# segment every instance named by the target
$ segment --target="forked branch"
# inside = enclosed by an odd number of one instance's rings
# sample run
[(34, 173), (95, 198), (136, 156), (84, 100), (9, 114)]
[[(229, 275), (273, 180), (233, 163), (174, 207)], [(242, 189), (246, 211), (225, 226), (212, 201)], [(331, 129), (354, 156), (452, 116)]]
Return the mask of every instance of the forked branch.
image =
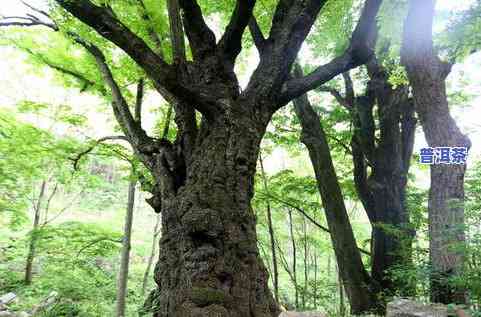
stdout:
[(248, 27), (249, 25), (249, 30), (255, 45), (260, 53), (261, 51), (262, 53), (265, 43), (265, 38), (258, 24), (257, 19), (253, 16), (252, 16), (249, 22)]
[(241, 51), (242, 47), (242, 39), (244, 32), (248, 25), (251, 19), (256, 0), (237, 0), (235, 8), (230, 21), (219, 43), (219, 47), (224, 56), (233, 68), (234, 61)]
[(183, 11), (183, 17), (184, 25), (194, 58), (196, 60), (202, 60), (207, 54), (212, 52), (215, 50), (216, 44), (215, 36), (212, 30), (206, 24), (200, 7), (196, 0), (179, 0), (180, 7)]

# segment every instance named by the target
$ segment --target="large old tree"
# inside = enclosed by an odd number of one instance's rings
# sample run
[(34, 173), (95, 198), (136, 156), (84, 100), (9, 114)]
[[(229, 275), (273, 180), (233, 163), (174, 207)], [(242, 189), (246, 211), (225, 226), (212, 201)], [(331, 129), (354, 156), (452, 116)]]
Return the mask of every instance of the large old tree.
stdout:
[[(98, 5), (88, 0), (55, 0), (59, 5), (126, 53), (142, 70), (156, 89), (174, 107), (177, 132), (176, 141), (148, 136), (140, 121), (134, 119), (128, 103), (113, 75), (108, 61), (100, 48), (70, 29), (63, 29), (61, 22), (52, 24), (29, 18), (12, 25), (44, 25), (56, 31), (61, 30), (93, 55), (111, 95), (114, 114), (121, 128), (139, 158), (152, 174), (155, 184), (149, 201), (155, 211), (162, 214), (162, 237), (160, 241), (160, 256), (154, 273), (158, 289), (150, 295), (150, 307), (157, 316), (257, 316), (276, 316), (279, 310), (267, 286), (268, 275), (258, 253), (255, 226), (255, 218), (250, 205), (253, 192), (253, 184), (260, 143), (273, 114), (292, 100), (330, 80), (337, 75), (364, 63), (370, 59), (372, 52), (367, 42), (375, 27), (375, 19), (382, 0), (367, 0), (347, 48), (342, 54), (303, 77), (294, 78), (290, 75), (292, 66), (302, 45), (328, 0), (279, 0), (274, 7), (268, 35), (264, 36), (253, 15), (256, 0), (237, 0), (232, 11), (232, 15), (220, 39), (216, 39), (213, 30), (206, 24), (200, 5), (194, 0), (168, 0), (171, 39), (173, 50), (172, 63), (148, 43), (158, 44), (162, 37), (155, 36), (155, 30), (150, 28), (150, 36), (157, 40), (149, 41), (132, 31), (124, 13), (117, 12), (107, 5)], [(245, 89), (241, 89), (234, 67), (241, 51), (244, 34), (248, 27), (259, 53), (260, 60)], [(187, 37), (191, 55), (187, 54), (184, 45), (184, 33)], [(138, 20), (149, 19), (148, 15), (139, 13)]]
[[(323, 86), (319, 90), (330, 92), (340, 104), (348, 110), (351, 118), (351, 123), (354, 128), (351, 145), (354, 167), (354, 181), (357, 193), (366, 211), (372, 227), (371, 252), (371, 275), (368, 274), (361, 260), (361, 252), (357, 247), (342, 193), (330, 154), (328, 142), (319, 117), (311, 105), (306, 95), (296, 99), (294, 105), (302, 127), (302, 141), (308, 149), (320, 192), (340, 272), (353, 313), (358, 313), (373, 310), (382, 310), (384, 299), (397, 293), (409, 293), (409, 287), (405, 282), (402, 286), (391, 279), (389, 271), (402, 264), (408, 264), (411, 238), (411, 233), (405, 199), (408, 172), (413, 149), (416, 122), (413, 105), (408, 93), (408, 87), (404, 85), (393, 87), (389, 82), (389, 74), (374, 55), (366, 65), (369, 79), (365, 94), (356, 97), (353, 83), (348, 73), (344, 73), (345, 91), (344, 95), (332, 87)], [(377, 116), (373, 112), (377, 108)]]
[[(434, 48), (432, 30), (435, 7), (435, 1), (431, 0), (420, 1), (413, 0), (409, 1), (409, 11), (405, 24), (403, 44), (401, 54), (401, 61), (405, 66), (412, 89), (415, 107), (427, 141), (430, 147), (470, 147), (470, 140), (460, 130), (450, 114), (446, 92), (446, 79), (450, 72), (452, 65), (441, 60)], [(462, 246), (465, 240), (464, 233), (464, 178), (466, 166), (462, 164), (458, 165), (431, 165), (431, 183), (428, 206), (429, 218), (430, 258), (432, 269), (431, 294), (431, 300), (435, 302), (450, 303), (465, 303), (465, 292), (454, 285), (450, 279), (459, 275), (463, 271), (464, 261)]]
[[(301, 133), (301, 141), (306, 145), (314, 171), (326, 218), (339, 270), (339, 276), (342, 281), (351, 306), (351, 311), (355, 314), (382, 309), (379, 287), (374, 282), (364, 266), (360, 252), (358, 248), (347, 210), (339, 181), (333, 163), (327, 138), (318, 115), (310, 104), (307, 94), (294, 100), (294, 107), (302, 128)], [(300, 69), (296, 71), (298, 76), (303, 74)]]
[(348, 94), (344, 104), (349, 109), (354, 129), (351, 145), (354, 165), (354, 180), (357, 193), (365, 209), (372, 227), (371, 252), (372, 274), (373, 278), (381, 287), (385, 295), (391, 296), (397, 293), (406, 293), (409, 287), (406, 283), (400, 284), (392, 280), (390, 270), (400, 265), (409, 265), (410, 251), (410, 245), (412, 238), (412, 231), (409, 224), (409, 216), (405, 199), (409, 168), (413, 150), (416, 122), (412, 100), (409, 96), (408, 85), (399, 85), (395, 87), (389, 82), (389, 73), (377, 58), (373, 58), (366, 65), (369, 78), (365, 94), (360, 96), (355, 96), (354, 91), (347, 78)]

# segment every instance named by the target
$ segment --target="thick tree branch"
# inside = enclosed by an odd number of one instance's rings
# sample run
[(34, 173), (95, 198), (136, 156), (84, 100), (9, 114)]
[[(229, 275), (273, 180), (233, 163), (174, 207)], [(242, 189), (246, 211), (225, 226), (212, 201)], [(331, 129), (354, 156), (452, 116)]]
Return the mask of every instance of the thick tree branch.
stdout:
[(260, 53), (263, 51), (265, 44), (265, 38), (259, 26), (256, 18), (252, 15), (248, 25), (250, 33), (255, 45)]
[(298, 51), (305, 40), (317, 18), (320, 11), (327, 2), (327, 0), (311, 0), (303, 1), (281, 0), (276, 9), (269, 38), (274, 44), (273, 53), (282, 55), (281, 66), (282, 76), (288, 75), (292, 65), (297, 57)]
[(355, 99), (354, 108), (351, 114), (354, 127), (354, 136), (361, 147), (367, 161), (371, 164), (375, 161), (376, 141), (375, 132), (376, 126), (373, 114), (373, 110), (375, 103), (375, 97), (370, 93), (368, 88), (366, 95), (360, 96)]
[(142, 77), (138, 82), (137, 87), (136, 100), (135, 104), (134, 119), (141, 127), (142, 106), (144, 94), (144, 80)]
[[(186, 56), (184, 36), (184, 26), (187, 31), (187, 36), (189, 40), (194, 58), (201, 59), (201, 56), (215, 48), (215, 36), (205, 23), (203, 19), (201, 10), (196, 1), (186, 0), (167, 0), (170, 29), (170, 36), (173, 52), (173, 59), (179, 73), (186, 75)], [(189, 118), (178, 118), (184, 122), (190, 121), (191, 113), (195, 115), (195, 110), (199, 111), (207, 118), (213, 118), (215, 110), (208, 98), (201, 90), (194, 93), (187, 91), (183, 86), (175, 95), (160, 85), (158, 85), (154, 82), (155, 87), (170, 104), (174, 106), (177, 118), (188, 113)], [(183, 10), (183, 24), (180, 15), (181, 7)]]
[(376, 17), (383, 0), (366, 0), (360, 19), (352, 35), (349, 46), (341, 56), (335, 58), (330, 62), (319, 67), (309, 74), (301, 78), (294, 78), (286, 82), (282, 90), (281, 104), (285, 104), (291, 100), (325, 83), (340, 74), (365, 63), (370, 59), (373, 53), (372, 46), (372, 39), (376, 32)]
[(95, 148), (95, 147), (104, 142), (110, 140), (123, 140), (128, 142), (128, 141), (127, 137), (123, 136), (106, 136), (96, 140), (94, 144), (85, 150), (77, 154), (75, 157), (69, 158), (73, 163), (74, 170), (78, 170), (78, 166), (80, 161), (82, 157), (92, 152)]
[(251, 19), (256, 0), (237, 0), (235, 8), (230, 21), (218, 45), (225, 59), (233, 66), (236, 58), (242, 50), (242, 39), (244, 32), (248, 25)]
[(301, 47), (317, 18), (319, 12), (328, 0), (305, 0), (301, 1), (287, 0), (280, 0), (277, 5), (269, 35), (265, 43), (264, 48), (260, 52), (260, 62), (243, 94), (249, 98), (256, 98), (253, 96), (266, 95), (271, 97), (270, 106), (266, 106), (265, 113), (271, 113), (288, 103), (282, 100), (282, 87), (289, 78), (291, 69)]
[[(194, 108), (189, 105), (186, 105), (183, 101), (179, 100), (173, 96), (170, 97), (169, 103), (162, 135), (162, 139), (166, 139), (169, 132), (173, 110), (175, 109), (175, 121), (178, 127), (176, 144), (182, 149), (183, 158), (186, 162), (190, 162), (191, 153), (193, 149), (197, 133), (197, 129)], [(173, 53), (174, 63), (181, 64), (186, 64), (186, 57), (183, 25), (180, 13), (179, 0), (167, 0), (170, 29), (170, 34)]]
[(344, 79), (345, 93), (345, 99), (347, 104), (352, 108), (355, 101), (355, 97), (354, 86), (349, 71), (342, 73), (343, 79)]
[[(279, 34), (285, 31), (285, 27), (289, 24), (294, 24), (299, 17), (298, 15), (296, 18), (295, 13), (300, 14), (302, 11), (302, 7), (314, 4), (312, 0), (304, 1), (286, 0), (279, 0), (277, 3), (272, 22), (272, 25), (269, 37), (273, 39), (278, 37)], [(316, 8), (317, 13), (326, 1), (317, 1), (314, 8)]]
[(215, 36), (212, 30), (207, 25), (204, 20), (201, 9), (196, 0), (179, 0), (179, 4), (183, 11), (183, 17), (184, 25), (194, 59), (195, 60), (203, 60), (207, 55), (215, 50), (216, 44)]
[(179, 0), (167, 0), (168, 14), (169, 15), (170, 33), (174, 59), (175, 63), (185, 63), (186, 59), (186, 55), (185, 46), (183, 26), (181, 17), (180, 12), (179, 4)]
[(356, 190), (371, 223), (376, 223), (376, 216), (374, 212), (375, 211), (374, 198), (370, 190), (368, 185), (367, 166), (364, 154), (360, 145), (354, 136), (351, 142), (352, 153), (353, 155), (354, 177), (354, 182)]
[(141, 127), (139, 122), (136, 122), (130, 111), (128, 104), (124, 98), (120, 89), (112, 74), (110, 69), (106, 62), (105, 57), (98, 47), (91, 44), (84, 46), (91, 53), (95, 60), (105, 82), (111, 91), (113, 99), (112, 103), (114, 114), (124, 133), (131, 143), (134, 149), (139, 150), (141, 146), (145, 145), (151, 141), (145, 132)]

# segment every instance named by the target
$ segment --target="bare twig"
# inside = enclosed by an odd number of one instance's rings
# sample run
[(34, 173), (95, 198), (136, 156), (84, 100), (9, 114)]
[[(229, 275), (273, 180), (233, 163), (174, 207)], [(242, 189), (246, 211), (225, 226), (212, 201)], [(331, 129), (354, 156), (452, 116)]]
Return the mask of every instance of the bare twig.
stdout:
[(107, 237), (102, 237), (93, 240), (85, 245), (81, 248), (79, 250), (77, 253), (76, 257), (78, 258), (83, 251), (87, 249), (100, 242), (104, 241), (108, 241), (118, 243), (122, 243), (123, 239), (114, 239)]
[(56, 215), (49, 219), (44, 221), (44, 223), (42, 224), (42, 228), (43, 227), (50, 223), (59, 217), (67, 211), (77, 200), (79, 198), (82, 196), (85, 190), (81, 190), (73, 199), (70, 200), (68, 204), (61, 209)]
[[(323, 231), (330, 234), (330, 230), (324, 226), (320, 224), (305, 211), (305, 210), (298, 206), (294, 204), (284, 200), (274, 195), (263, 192), (259, 193), (265, 197), (268, 197), (277, 202), (294, 209), (300, 213), (313, 224), (317, 227)], [(358, 248), (360, 252), (366, 255), (371, 256), (370, 252), (360, 248)]]
[(38, 13), (50, 19), (51, 18), (49, 14), (46, 12), (33, 6), (29, 4), (25, 1), (24, 0), (20, 0), (20, 2), (33, 11)]
[(94, 144), (87, 149), (82, 152), (78, 153), (76, 157), (70, 158), (69, 159), (73, 161), (74, 170), (78, 170), (78, 165), (81, 158), (86, 155), (93, 151), (95, 147), (104, 142), (110, 140), (119, 140), (128, 141), (127, 137), (123, 136), (107, 136), (97, 140)]

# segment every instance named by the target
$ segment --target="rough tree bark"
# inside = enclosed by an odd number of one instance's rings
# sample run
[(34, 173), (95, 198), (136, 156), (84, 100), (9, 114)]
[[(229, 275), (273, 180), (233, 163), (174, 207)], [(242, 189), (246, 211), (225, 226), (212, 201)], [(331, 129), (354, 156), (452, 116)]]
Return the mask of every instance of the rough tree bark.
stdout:
[[(260, 143), (273, 113), (293, 99), (322, 84), (339, 74), (366, 62), (372, 53), (365, 43), (373, 28), (381, 0), (367, 0), (359, 22), (354, 31), (349, 46), (343, 54), (303, 77), (292, 79), (289, 74), (298, 52), (326, 1), (312, 0), (279, 1), (276, 7), (268, 39), (264, 39), (260, 30), (250, 27), (260, 54), (260, 61), (246, 88), (241, 91), (234, 70), (236, 59), (242, 49), (242, 37), (252, 16), (255, 0), (237, 1), (230, 20), (223, 35), (218, 41), (205, 22), (201, 9), (196, 0), (179, 0), (183, 26), (190, 45), (193, 60), (175, 59), (173, 64), (169, 64), (117, 18), (109, 6), (98, 6), (88, 0), (55, 0), (58, 4), (120, 48), (140, 66), (156, 88), (174, 107), (178, 132), (176, 142), (150, 137), (133, 118), (128, 105), (110, 70), (108, 63), (98, 47), (74, 35), (73, 39), (92, 54), (112, 95), (114, 115), (138, 157), (151, 172), (155, 181), (150, 202), (155, 211), (162, 213), (162, 237), (160, 241), (160, 256), (155, 271), (155, 279), (159, 289), (150, 296), (150, 305), (156, 317), (175, 317), (194, 316), (265, 317), (278, 315), (279, 310), (267, 286), (267, 273), (258, 253), (254, 216), (250, 203), (253, 193), (253, 184)], [(195, 116), (197, 110), (202, 116), (202, 122), (198, 127)], [(170, 25), (180, 25), (179, 18)], [(39, 24), (34, 19), (30, 25)], [(55, 30), (59, 27), (48, 25)]]
[[(160, 257), (155, 272), (156, 281), (162, 291), (159, 295), (156, 313), (160, 316), (170, 316), (173, 312), (168, 310), (173, 304), (179, 316), (190, 316), (191, 312), (208, 316), (245, 316), (251, 314), (255, 316), (270, 316), (277, 308), (267, 288), (267, 272), (258, 257), (255, 233), (255, 219), (249, 203), (253, 193), (253, 180), (259, 147), (261, 134), (255, 128), (256, 124), (246, 119), (241, 122), (239, 113), (234, 121), (212, 123), (216, 126), (209, 129), (210, 135), (203, 139), (202, 143), (192, 155), (192, 164), (189, 168), (188, 177), (184, 186), (180, 188), (178, 193), (166, 192), (162, 200), (162, 235), (160, 243)], [(255, 293), (257, 304), (253, 306), (248, 300)], [(201, 129), (200, 133), (208, 132)], [(218, 163), (212, 166), (212, 161)]]
[[(416, 111), (420, 119), (427, 142), (430, 147), (470, 147), (470, 140), (460, 130), (450, 115), (446, 93), (446, 86), (445, 81), (451, 70), (451, 65), (440, 60), (433, 47), (432, 32), (433, 19), (435, 8), (435, 1), (431, 0), (420, 1), (410, 0), (409, 5), (409, 11), (405, 22), (403, 43), (401, 53), (401, 62), (405, 66), (412, 89)], [(465, 243), (464, 226), (464, 185), (465, 165), (431, 165), (431, 184), (428, 203), (430, 246), (430, 258), (432, 270), (431, 289), (431, 300), (435, 302), (450, 303), (465, 303), (465, 290), (456, 288), (448, 280), (461, 273), (464, 265), (464, 255), (458, 248)]]

